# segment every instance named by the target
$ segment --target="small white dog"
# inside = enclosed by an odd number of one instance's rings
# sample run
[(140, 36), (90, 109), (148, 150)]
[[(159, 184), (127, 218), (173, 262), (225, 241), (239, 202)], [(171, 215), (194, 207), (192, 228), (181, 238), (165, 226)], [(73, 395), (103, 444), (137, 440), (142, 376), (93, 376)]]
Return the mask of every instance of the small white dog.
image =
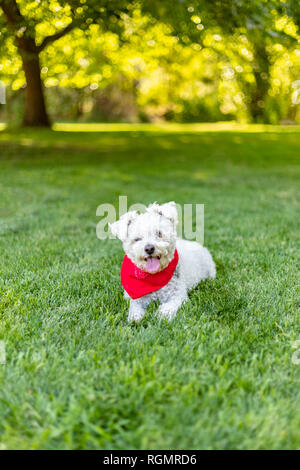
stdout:
[(131, 211), (123, 215), (118, 222), (110, 224), (111, 233), (122, 241), (124, 250), (126, 254), (121, 271), (121, 279), (125, 292), (125, 297), (130, 299), (130, 304), (128, 320), (139, 322), (143, 317), (147, 307), (152, 300), (160, 300), (160, 306), (158, 312), (159, 316), (170, 320), (175, 316), (182, 303), (186, 301), (188, 297), (187, 292), (201, 281), (207, 278), (213, 279), (216, 275), (215, 264), (208, 250), (197, 243), (177, 238), (176, 228), (177, 222), (177, 211), (175, 202), (170, 202), (162, 205), (153, 204), (148, 207), (145, 213), (139, 214), (135, 211)]

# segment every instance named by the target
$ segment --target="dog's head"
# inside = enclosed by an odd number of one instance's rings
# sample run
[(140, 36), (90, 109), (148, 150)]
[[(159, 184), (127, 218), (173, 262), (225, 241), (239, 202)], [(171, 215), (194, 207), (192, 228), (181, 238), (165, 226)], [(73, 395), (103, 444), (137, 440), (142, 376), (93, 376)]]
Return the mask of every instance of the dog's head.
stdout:
[(131, 211), (123, 215), (119, 221), (110, 224), (111, 233), (122, 241), (124, 251), (133, 263), (145, 272), (154, 273), (163, 270), (170, 262), (173, 258), (176, 244), (177, 211), (175, 202), (171, 202), (161, 205), (154, 203), (147, 208), (145, 213), (139, 214), (135, 211)]

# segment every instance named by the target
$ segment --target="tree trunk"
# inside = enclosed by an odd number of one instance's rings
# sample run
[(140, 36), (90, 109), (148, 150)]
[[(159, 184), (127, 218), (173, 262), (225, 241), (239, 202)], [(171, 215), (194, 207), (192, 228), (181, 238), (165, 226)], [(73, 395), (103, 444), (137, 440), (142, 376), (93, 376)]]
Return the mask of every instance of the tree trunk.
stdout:
[[(26, 78), (25, 101), (25, 112), (23, 124), (26, 126), (42, 126), (49, 127), (50, 123), (48, 118), (40, 73), (40, 68), (39, 53), (48, 43), (68, 32), (72, 25), (70, 25), (60, 32), (52, 36), (49, 36), (44, 39), (43, 47), (37, 47), (35, 39), (35, 30), (26, 20), (21, 13), (19, 6), (16, 0), (0, 0), (0, 5), (7, 19), (7, 22), (15, 37), (18, 49), (22, 59), (24, 73)], [(23, 28), (23, 33), (19, 33)]]
[(254, 74), (256, 82), (256, 86), (251, 97), (250, 106), (250, 111), (254, 122), (264, 122), (266, 118), (264, 106), (265, 106), (265, 100), (268, 94), (269, 86), (270, 70), (270, 66), (269, 59), (265, 44), (261, 40), (260, 43), (256, 44), (254, 48)]
[(25, 126), (29, 126), (50, 127), (50, 121), (48, 115), (47, 115), (45, 99), (40, 72), (39, 52), (28, 52), (21, 48), (21, 53), (24, 71), (26, 79), (25, 98), (25, 110), (23, 124)]

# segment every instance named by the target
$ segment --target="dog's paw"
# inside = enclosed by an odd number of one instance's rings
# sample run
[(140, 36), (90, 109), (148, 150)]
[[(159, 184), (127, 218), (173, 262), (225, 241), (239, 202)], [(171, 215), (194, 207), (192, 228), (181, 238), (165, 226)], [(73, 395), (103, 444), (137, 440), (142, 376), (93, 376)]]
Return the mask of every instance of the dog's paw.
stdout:
[(176, 316), (177, 310), (174, 306), (167, 304), (161, 304), (158, 310), (158, 314), (159, 318), (163, 319), (163, 318), (167, 320), (168, 321), (170, 321)]
[(134, 322), (139, 323), (137, 322), (141, 321), (144, 316), (144, 312), (129, 312), (127, 319), (127, 322)]

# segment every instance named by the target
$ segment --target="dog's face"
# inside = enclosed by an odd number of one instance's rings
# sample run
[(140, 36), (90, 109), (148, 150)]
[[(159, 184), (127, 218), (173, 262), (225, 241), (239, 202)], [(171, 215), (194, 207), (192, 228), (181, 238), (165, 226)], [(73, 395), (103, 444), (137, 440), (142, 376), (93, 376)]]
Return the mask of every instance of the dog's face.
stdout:
[(134, 264), (144, 271), (151, 273), (155, 273), (160, 271), (167, 267), (174, 255), (176, 240), (177, 210), (175, 202), (171, 202), (162, 205), (152, 204), (147, 208), (145, 213), (139, 214), (135, 211), (131, 211), (123, 215), (120, 220), (110, 225), (111, 232), (123, 242), (124, 251)]

